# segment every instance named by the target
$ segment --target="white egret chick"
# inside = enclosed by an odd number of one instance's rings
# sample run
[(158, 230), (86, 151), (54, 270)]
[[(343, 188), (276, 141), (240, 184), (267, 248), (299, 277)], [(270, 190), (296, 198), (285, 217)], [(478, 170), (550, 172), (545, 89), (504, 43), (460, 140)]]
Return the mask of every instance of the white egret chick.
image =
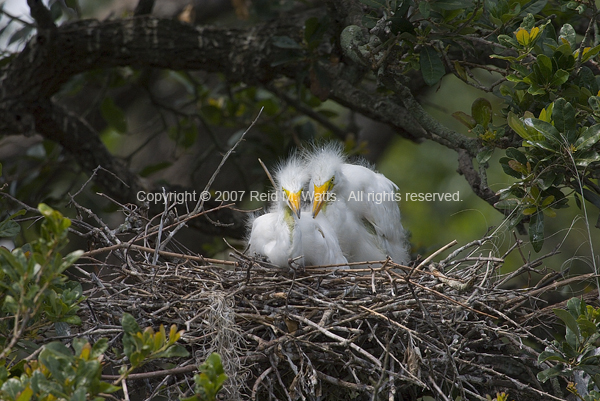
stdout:
[(307, 170), (303, 160), (296, 155), (292, 155), (289, 159), (279, 166), (275, 175), (275, 183), (277, 187), (277, 200), (267, 213), (254, 219), (251, 223), (251, 230), (249, 240), (249, 250), (251, 254), (259, 254), (267, 257), (270, 263), (283, 267), (289, 266), (290, 260), (295, 260), (300, 265), (319, 265), (342, 264), (347, 262), (341, 250), (334, 231), (329, 225), (326, 219), (312, 219), (308, 212), (305, 218), (301, 219), (301, 209), (302, 191), (308, 180)]
[(343, 265), (336, 268), (344, 269), (348, 268), (347, 264), (348, 262), (341, 249), (335, 231), (328, 220), (325, 216), (318, 216), (314, 220), (310, 215), (310, 209), (304, 210), (305, 217), (297, 221), (301, 232), (302, 247), (304, 250), (304, 256), (305, 264), (311, 266), (334, 265)]
[[(276, 194), (276, 200), (267, 213), (250, 220), (251, 231), (249, 238), (249, 253), (265, 256), (270, 263), (282, 267), (289, 266), (290, 259), (303, 255), (301, 233), (296, 223), (300, 219), (301, 211), (301, 196), (303, 188), (307, 180), (306, 170), (302, 160), (295, 156), (291, 156), (286, 162), (279, 165), (275, 174)], [(303, 261), (299, 260), (301, 266)]]
[(335, 230), (342, 250), (348, 261), (353, 262), (385, 259), (389, 255), (394, 262), (403, 264), (410, 260), (407, 248), (406, 235), (401, 223), (399, 206), (396, 201), (397, 186), (383, 175), (365, 166), (348, 163), (339, 144), (329, 144), (322, 147), (318, 147), (305, 154), (313, 199), (312, 215), (316, 218), (322, 212)]

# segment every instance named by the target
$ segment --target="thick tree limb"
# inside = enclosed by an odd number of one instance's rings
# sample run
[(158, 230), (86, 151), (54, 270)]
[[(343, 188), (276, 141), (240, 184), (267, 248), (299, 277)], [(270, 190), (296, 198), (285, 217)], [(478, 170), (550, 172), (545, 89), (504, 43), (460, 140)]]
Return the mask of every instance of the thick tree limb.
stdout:
[(406, 109), (396, 103), (388, 97), (374, 95), (352, 85), (347, 81), (343, 79), (337, 79), (333, 82), (331, 98), (342, 105), (359, 112), (376, 121), (386, 123), (390, 125), (398, 130), (398, 134), (412, 140), (418, 140), (418, 138), (431, 138), (427, 131), (411, 116)]

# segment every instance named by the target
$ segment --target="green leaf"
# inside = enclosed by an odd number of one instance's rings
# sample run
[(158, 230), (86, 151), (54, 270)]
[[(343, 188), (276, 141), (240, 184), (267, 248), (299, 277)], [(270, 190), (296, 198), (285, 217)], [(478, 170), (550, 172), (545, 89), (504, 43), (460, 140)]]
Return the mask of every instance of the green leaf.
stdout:
[(135, 351), (131, 353), (128, 357), (132, 366), (135, 367), (141, 366), (144, 362), (145, 356), (142, 352), (138, 351)]
[(431, 6), (429, 2), (423, 1), (422, 1), (418, 3), (419, 11), (424, 18), (429, 18), (431, 10)]
[(595, 115), (596, 114), (600, 114), (600, 97), (596, 96), (592, 96), (588, 98), (588, 103), (589, 105), (592, 109)]
[(101, 104), (101, 114), (109, 126), (119, 133), (127, 133), (127, 123), (125, 115), (121, 108), (118, 107), (110, 97), (106, 97)]
[[(537, 0), (531, 2), (525, 7), (522, 10), (520, 14), (521, 15), (527, 14), (534, 15), (538, 14), (546, 5), (547, 4), (547, 0)], [(527, 18), (526, 16), (524, 19)]]
[(584, 63), (587, 61), (591, 58), (597, 55), (600, 51), (600, 45), (598, 45), (586, 51), (584, 48), (584, 53), (582, 57), (582, 62)]
[(556, 88), (561, 85), (568, 81), (570, 74), (566, 71), (562, 69), (559, 69), (554, 75), (554, 77), (550, 83), (550, 87)]
[(20, 225), (13, 220), (9, 218), (0, 223), (0, 238), (9, 237), (13, 237), (17, 235), (20, 231)]
[(522, 138), (527, 140), (531, 140), (532, 139), (529, 134), (524, 125), (517, 115), (510, 111), (507, 117), (507, 121), (510, 127)]
[(452, 114), (452, 116), (468, 128), (472, 129), (477, 125), (477, 121), (475, 121), (475, 119), (469, 115), (461, 111), (457, 111)]
[(20, 394), (16, 399), (16, 401), (29, 401), (33, 395), (33, 390), (30, 388), (32, 387), (27, 386)]
[(575, 108), (563, 98), (559, 98), (554, 103), (552, 114), (552, 119), (553, 119), (555, 128), (559, 131), (565, 134), (570, 144), (575, 140), (574, 136), (575, 136), (577, 126), (575, 118)]
[(600, 209), (600, 196), (586, 188), (583, 188), (583, 197), (595, 206)]
[(531, 216), (529, 224), (529, 238), (535, 252), (539, 252), (543, 246), (544, 240), (544, 216), (542, 212), (537, 212)]
[(18, 397), (20, 392), (24, 390), (24, 387), (18, 379), (14, 378), (10, 378), (3, 384), (1, 390), (7, 394), (10, 398), (15, 399)]
[[(574, 348), (578, 348), (581, 343), (581, 335), (577, 323), (576, 319), (569, 311), (562, 309), (553, 309), (553, 311), (565, 324), (567, 328), (566, 337), (570, 345)], [(573, 339), (568, 338), (573, 335)]]
[(509, 125), (519, 136), (527, 141), (532, 144), (538, 144), (544, 140), (544, 136), (539, 131), (535, 129), (530, 125), (526, 124), (512, 112), (508, 112), (507, 121)]
[(513, 210), (519, 206), (519, 201), (515, 199), (506, 199), (498, 202), (494, 204), (494, 207), (498, 209), (505, 210)]
[(558, 176), (557, 174), (551, 171), (546, 171), (546, 172), (539, 174), (537, 182), (539, 183), (540, 189), (545, 190), (551, 187), (554, 183)]
[(169, 347), (164, 351), (159, 353), (154, 357), (159, 358), (181, 357), (185, 357), (189, 355), (189, 353), (186, 349), (186, 348), (181, 345), (177, 344), (174, 344)]
[(291, 37), (287, 36), (273, 36), (271, 40), (274, 46), (279, 48), (288, 49), (301, 49), (302, 47), (294, 40)]
[(590, 150), (585, 151), (577, 153), (575, 159), (575, 164), (580, 167), (586, 167), (592, 163), (594, 163), (600, 161), (600, 155), (595, 151), (590, 149)]
[(568, 24), (564, 24), (560, 30), (559, 35), (559, 43), (561, 39), (565, 39), (568, 43), (570, 45), (571, 49), (575, 49), (576, 47), (576, 33), (574, 29), (571, 25), (567, 23)]
[(547, 122), (538, 119), (532, 118), (526, 118), (523, 122), (526, 127), (530, 127), (534, 128), (537, 132), (541, 133), (545, 139), (546, 139), (551, 143), (558, 145), (562, 144), (563, 140), (562, 139), (559, 131), (551, 124)]
[(87, 389), (84, 387), (78, 387), (73, 393), (69, 400), (70, 401), (86, 401), (86, 397)]
[(140, 327), (137, 323), (132, 315), (128, 313), (124, 313), (121, 320), (121, 324), (123, 329), (125, 333), (132, 335), (134, 335), (139, 332), (141, 332), (141, 328)]
[(539, 71), (542, 76), (540, 77), (544, 81), (549, 81), (552, 76), (553, 68), (551, 59), (547, 56), (543, 54), (541, 54), (537, 57), (537, 61), (536, 63), (539, 69)]
[(575, 143), (575, 152), (587, 150), (594, 145), (600, 140), (600, 123), (586, 129)]
[(120, 387), (112, 385), (112, 384), (105, 382), (100, 382), (98, 386), (98, 393), (113, 393), (121, 389)]
[(526, 165), (528, 161), (527, 158), (524, 153), (515, 148), (508, 148), (506, 151), (506, 155), (510, 158), (515, 160), (524, 165)]
[(106, 338), (100, 338), (92, 347), (90, 357), (95, 359), (101, 356), (108, 348), (108, 339)]
[(560, 363), (550, 368), (540, 372), (537, 375), (537, 379), (542, 383), (544, 383), (549, 379), (563, 374), (564, 370), (564, 365)]
[(465, 70), (459, 62), (460, 61), (456, 60), (454, 61), (454, 65), (456, 72), (460, 78), (466, 82), (468, 81), (468, 77), (467, 74)]
[(360, 0), (360, 2), (370, 7), (377, 8), (382, 8), (386, 6), (386, 1), (384, 0)]
[(541, 363), (549, 360), (562, 362), (565, 363), (567, 362), (567, 359), (560, 353), (550, 350), (546, 350), (541, 353), (540, 354), (538, 358), (538, 363)]
[(476, 159), (479, 164), (481, 164), (486, 163), (491, 157), (493, 153), (495, 148), (491, 147), (485, 147), (477, 154)]
[(472, 104), (471, 110), (472, 112), (472, 116), (476, 122), (480, 124), (486, 129), (492, 120), (492, 105), (487, 99), (483, 98), (477, 98)]
[(446, 10), (455, 10), (468, 9), (473, 7), (473, 2), (470, 0), (436, 0), (430, 4), (433, 9)]
[(577, 319), (577, 323), (579, 327), (581, 333), (584, 338), (590, 337), (592, 335), (598, 332), (596, 325), (584, 316), (579, 316)]
[[(577, 367), (588, 375), (592, 377), (598, 374), (600, 374), (600, 367), (597, 362), (597, 357), (591, 360), (592, 364), (581, 364)], [(596, 398), (594, 401), (597, 400)]]
[(420, 67), (422, 75), (426, 84), (431, 86), (437, 83), (445, 74), (445, 69), (441, 59), (438, 54), (433, 48), (429, 47), (423, 47), (420, 52)]
[(70, 253), (64, 257), (62, 262), (60, 265), (59, 272), (61, 273), (76, 262), (84, 253), (84, 251), (82, 250), (77, 250)]
[[(517, 48), (519, 47), (519, 43), (513, 37), (506, 35), (502, 34), (497, 37), (499, 43), (504, 46), (509, 47)], [(496, 58), (504, 58), (497, 55), (492, 55)]]
[(511, 165), (511, 164), (514, 160), (511, 159), (506, 157), (502, 157), (499, 161), (503, 170), (506, 174), (516, 178), (521, 179), (522, 178), (522, 174), (514, 169)]

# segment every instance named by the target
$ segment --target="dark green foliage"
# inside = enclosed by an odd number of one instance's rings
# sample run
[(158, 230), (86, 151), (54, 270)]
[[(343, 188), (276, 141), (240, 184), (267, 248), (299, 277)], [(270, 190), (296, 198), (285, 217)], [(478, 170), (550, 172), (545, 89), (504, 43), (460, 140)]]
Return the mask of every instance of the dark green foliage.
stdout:
[(168, 337), (163, 325), (160, 326), (159, 331), (155, 333), (151, 327), (148, 327), (142, 332), (135, 320), (130, 314), (124, 313), (122, 319), (122, 324), (124, 332), (123, 343), (123, 349), (131, 364), (130, 369), (123, 369), (121, 373), (130, 372), (147, 362), (158, 358), (181, 357), (187, 356), (188, 352), (181, 345), (175, 344), (180, 337), (183, 331), (178, 331), (176, 326), (172, 324)]
[[(65, 322), (69, 324), (81, 324), (77, 315), (78, 305), (83, 299), (81, 285), (77, 283), (67, 281), (64, 271), (81, 257), (82, 251), (75, 251), (63, 257), (59, 251), (67, 244), (68, 228), (71, 222), (56, 211), (41, 203), (38, 210), (45, 218), (41, 226), (41, 236), (35, 241), (21, 248), (16, 248), (12, 252), (0, 246), (0, 294), (2, 321), (0, 325), (0, 332), (4, 338), (12, 338), (12, 343), (4, 343), (3, 358), (10, 354), (18, 339), (14, 334), (24, 335), (28, 327), (34, 323), (53, 322), (51, 323)], [(23, 213), (16, 213), (3, 223), (4, 226), (16, 216)]]
[(214, 401), (218, 393), (227, 379), (227, 376), (224, 372), (221, 361), (220, 355), (216, 353), (212, 353), (203, 364), (199, 366), (200, 373), (194, 376), (195, 384), (195, 395), (191, 397), (183, 399), (182, 401)]
[(581, 371), (591, 379), (586, 394), (578, 394), (576, 388), (571, 385), (567, 389), (586, 401), (593, 401), (599, 399), (600, 393), (593, 390), (595, 386), (600, 388), (600, 355), (597, 355), (597, 342), (600, 337), (600, 308), (594, 308), (578, 298), (571, 298), (567, 304), (567, 310), (561, 309), (553, 309), (554, 313), (560, 318), (565, 325), (565, 335), (552, 342), (552, 347), (547, 347), (545, 351), (540, 354), (538, 359), (539, 363), (550, 361), (557, 363), (551, 367), (539, 373), (538, 378), (542, 383), (553, 377), (562, 376), (571, 380), (573, 374), (577, 371)]
[[(123, 336), (123, 352), (129, 361), (129, 367), (125, 366), (121, 369), (121, 378), (112, 384), (101, 380), (103, 358), (108, 346), (108, 339), (101, 339), (92, 345), (84, 338), (73, 338), (71, 349), (61, 342), (55, 341), (36, 346), (43, 347), (38, 358), (28, 361), (23, 359), (25, 349), (19, 340), (35, 334), (36, 326), (50, 323), (72, 325), (79, 325), (78, 304), (84, 299), (80, 283), (67, 280), (64, 271), (76, 262), (83, 252), (77, 250), (63, 257), (59, 252), (68, 242), (67, 235), (71, 221), (44, 204), (39, 204), (39, 210), (44, 218), (38, 239), (12, 251), (0, 247), (0, 295), (2, 319), (0, 325), (0, 399), (8, 401), (48, 400), (65, 399), (75, 401), (95, 400), (100, 401), (106, 399), (100, 394), (109, 394), (119, 390), (118, 384), (137, 368), (150, 361), (161, 358), (185, 357), (189, 352), (177, 342), (183, 333), (173, 324), (168, 334), (162, 324), (156, 333), (150, 326), (142, 330), (131, 315), (125, 313), (122, 318)], [(213, 397), (198, 400), (213, 400), (225, 378), (218, 354), (213, 354), (201, 369), (200, 391)], [(7, 227), (6, 222), (24, 213), (16, 213), (4, 222), (2, 227)]]
[[(530, 222), (529, 233), (534, 249), (539, 252), (544, 242), (544, 217), (554, 217), (556, 209), (567, 207), (570, 194), (578, 194), (597, 208), (600, 203), (596, 169), (600, 160), (598, 153), (600, 106), (598, 95), (600, 77), (583, 64), (599, 55), (600, 47), (591, 37), (579, 38), (573, 26), (567, 23), (556, 26), (545, 15), (572, 9), (582, 13), (586, 5), (562, 2), (563, 10), (546, 1), (507, 0), (479, 2), (451, 0), (419, 3), (408, 12), (406, 7), (416, 5), (414, 1), (362, 2), (375, 11), (371, 29), (387, 17), (392, 26), (396, 20), (412, 22), (413, 30), (403, 28), (398, 35), (402, 63), (407, 74), (411, 69), (418, 69), (427, 85), (439, 83), (449, 63), (461, 81), (478, 85), (467, 72), (464, 63), (451, 52), (466, 54), (463, 49), (469, 45), (452, 34), (460, 31), (461, 35), (496, 31), (486, 38), (492, 46), (492, 58), (504, 60), (508, 67), (504, 75), (506, 79), (493, 92), (505, 100), (503, 112), (508, 124), (500, 119), (492, 122), (493, 111), (490, 102), (482, 98), (473, 101), (471, 116), (461, 111), (453, 113), (454, 117), (469, 129), (480, 141), (481, 146), (476, 155), (477, 162), (484, 167), (496, 149), (510, 147), (499, 161), (504, 172), (519, 181), (499, 193), (501, 200), (495, 207), (510, 210), (510, 223)], [(370, 61), (378, 61), (376, 54)], [(502, 46), (493, 47), (493, 41)]]

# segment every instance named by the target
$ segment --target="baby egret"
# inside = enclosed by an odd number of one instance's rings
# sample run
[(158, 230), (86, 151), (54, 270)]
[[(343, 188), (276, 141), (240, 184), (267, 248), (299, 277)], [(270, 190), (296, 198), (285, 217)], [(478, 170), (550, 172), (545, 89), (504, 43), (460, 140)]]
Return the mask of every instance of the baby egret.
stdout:
[(331, 144), (322, 147), (318, 147), (306, 153), (307, 166), (310, 176), (310, 190), (313, 196), (312, 215), (316, 218), (321, 210), (336, 232), (342, 250), (350, 262), (374, 260), (383, 260), (389, 255), (395, 263), (406, 263), (410, 260), (407, 248), (406, 235), (401, 223), (399, 207), (396, 201), (397, 186), (383, 175), (364, 166), (348, 163), (339, 145)]
[(314, 220), (310, 215), (310, 208), (305, 211), (305, 217), (297, 221), (301, 234), (302, 247), (304, 251), (304, 260), (306, 264), (311, 266), (332, 265), (343, 265), (336, 267), (344, 269), (349, 267), (345, 266), (348, 262), (342, 251), (336, 235), (335, 231), (328, 220), (325, 216), (318, 216)]
[(296, 155), (292, 155), (288, 160), (281, 164), (276, 171), (275, 178), (277, 200), (267, 213), (252, 220), (249, 241), (249, 250), (251, 254), (259, 254), (267, 257), (270, 263), (282, 267), (288, 266), (291, 260), (296, 260), (301, 266), (310, 265), (346, 264), (347, 260), (343, 255), (333, 229), (326, 218), (313, 219), (308, 216), (301, 220), (301, 211), (302, 191), (309, 178), (303, 160)]

